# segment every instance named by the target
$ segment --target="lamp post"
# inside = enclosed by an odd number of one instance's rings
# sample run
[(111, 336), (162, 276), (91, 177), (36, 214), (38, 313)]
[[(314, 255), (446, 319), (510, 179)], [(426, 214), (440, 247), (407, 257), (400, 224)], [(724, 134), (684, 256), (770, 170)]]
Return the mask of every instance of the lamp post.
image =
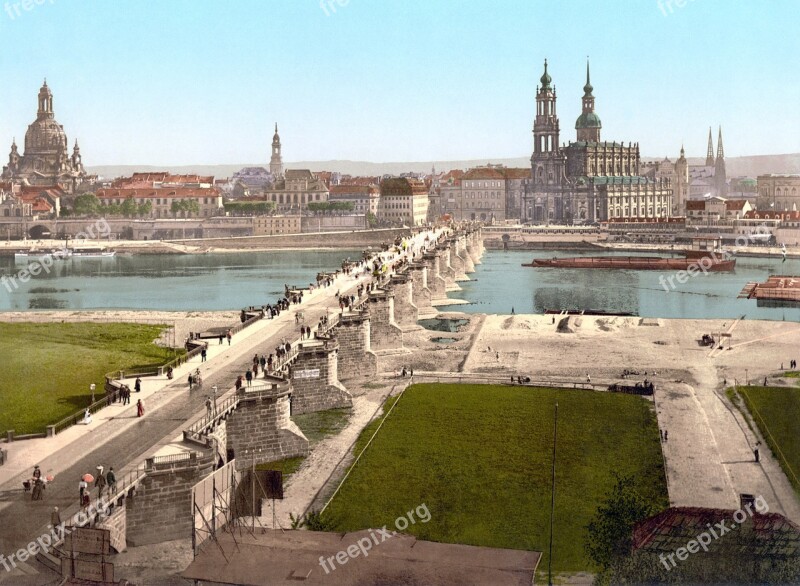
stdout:
[(90, 383), (91, 401), (92, 405), (95, 401), (95, 394), (96, 386), (93, 382), (91, 385)]

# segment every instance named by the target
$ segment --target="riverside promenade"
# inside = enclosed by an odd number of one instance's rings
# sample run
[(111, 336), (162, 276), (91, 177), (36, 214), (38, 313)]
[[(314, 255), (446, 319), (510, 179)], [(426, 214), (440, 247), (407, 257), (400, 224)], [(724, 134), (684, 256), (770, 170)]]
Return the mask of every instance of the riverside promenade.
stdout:
[[(119, 481), (125, 473), (172, 442), (190, 422), (205, 413), (205, 399), (217, 385), (219, 400), (232, 393), (235, 379), (251, 366), (253, 353), (268, 354), (283, 340), (294, 342), (299, 338), (299, 324), (294, 322), (297, 311), (304, 311), (305, 323), (314, 326), (321, 316), (339, 311), (336, 291), (344, 295), (351, 294), (359, 285), (371, 281), (371, 276), (339, 275), (332, 285), (306, 294), (301, 304), (292, 306), (273, 320), (264, 319), (234, 335), (231, 345), (211, 341), (206, 362), (201, 363), (199, 356), (175, 369), (173, 381), (160, 377), (142, 379), (142, 393), (132, 393), (130, 405), (113, 404), (96, 413), (92, 424), (74, 426), (52, 438), (30, 440), (3, 445), (9, 452), (9, 462), (0, 470), (0, 554), (8, 556), (46, 532), (51, 512), (56, 505), (63, 512), (74, 510), (78, 502), (78, 484), (81, 476), (87, 472), (96, 475), (96, 466), (103, 465), (106, 471), (113, 465)], [(22, 493), (22, 481), (30, 477), (34, 464), (40, 465), (44, 475), (53, 475), (56, 479), (47, 486), (43, 501), (32, 501), (29, 493)], [(390, 264), (422, 250), (427, 236), (431, 245), (444, 231), (420, 233), (410, 239), (408, 249), (399, 253), (382, 253), (383, 262)], [(36, 562), (19, 563), (12, 572), (0, 571), (0, 583), (20, 583), (26, 573), (35, 584)], [(195, 368), (200, 368), (203, 379), (203, 386), (189, 392), (187, 377)], [(136, 402), (139, 398), (144, 403), (145, 413), (140, 419), (136, 414)], [(253, 300), (255, 304), (266, 303), (272, 300)], [(95, 488), (92, 492), (93, 501), (98, 492)], [(62, 522), (69, 516), (62, 512)]]

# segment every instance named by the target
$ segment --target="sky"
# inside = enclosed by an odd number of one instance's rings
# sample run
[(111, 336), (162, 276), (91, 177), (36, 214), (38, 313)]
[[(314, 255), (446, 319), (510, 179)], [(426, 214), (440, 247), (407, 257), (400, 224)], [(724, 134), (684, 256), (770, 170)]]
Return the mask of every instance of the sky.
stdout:
[(53, 92), (56, 117), (71, 142), (78, 137), (85, 165), (166, 165), (268, 163), (274, 122), (279, 124), (285, 161), (346, 159), (378, 162), (476, 159), (530, 156), (536, 89), (545, 57), (557, 90), (562, 142), (575, 139), (574, 121), (579, 114), (588, 55), (603, 139), (639, 142), (642, 155), (676, 157), (683, 142), (688, 156), (705, 156), (709, 126), (723, 126), (725, 155), (735, 156), (800, 152), (800, 83), (794, 58), (800, 53), (796, 0), (755, 1), (739, 0), (313, 0), (0, 0), (0, 77), (3, 89), (0, 105), (0, 152), (15, 136), (21, 147), (27, 126), (35, 119), (37, 93), (45, 77)]

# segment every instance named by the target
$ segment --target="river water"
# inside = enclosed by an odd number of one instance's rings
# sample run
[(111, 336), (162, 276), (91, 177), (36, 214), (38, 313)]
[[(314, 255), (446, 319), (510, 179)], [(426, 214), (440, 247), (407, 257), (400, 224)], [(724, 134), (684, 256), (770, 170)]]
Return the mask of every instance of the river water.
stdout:
[(706, 275), (700, 274), (681, 284), (674, 280), (674, 291), (667, 282), (668, 292), (658, 278), (674, 275), (670, 272), (623, 270), (592, 270), (521, 267), (532, 259), (587, 255), (586, 253), (542, 251), (497, 251), (487, 250), (475, 273), (469, 275), (472, 281), (459, 283), (463, 290), (449, 294), (450, 297), (466, 300), (470, 304), (451, 307), (455, 310), (478, 313), (518, 313), (542, 313), (546, 310), (590, 309), (611, 312), (628, 312), (644, 317), (681, 318), (733, 318), (745, 315), (750, 319), (800, 321), (800, 307), (758, 307), (756, 300), (738, 299), (738, 295), (748, 281), (762, 282), (772, 275), (800, 275), (800, 260), (783, 261), (780, 253), (770, 258), (738, 257), (735, 272), (710, 272)]
[(307, 285), (314, 281), (318, 272), (337, 270), (345, 258), (357, 259), (361, 257), (361, 250), (326, 250), (203, 254), (197, 255), (120, 255), (106, 259), (72, 259), (56, 262), (49, 274), (42, 273), (23, 283), (18, 280), (18, 272), (26, 266), (7, 257), (0, 258), (0, 274), (17, 278), (16, 285), (7, 279), (0, 284), (0, 311), (22, 311), (34, 309), (123, 309), (174, 310), (228, 310), (270, 303), (283, 294), (284, 285)]
[[(0, 311), (17, 311), (59, 309), (73, 310), (94, 309), (203, 310), (236, 310), (246, 306), (270, 303), (282, 294), (284, 284), (299, 285), (311, 283), (319, 271), (336, 270), (345, 258), (359, 258), (359, 250), (227, 253), (194, 255), (119, 255), (110, 259), (77, 259), (58, 261), (50, 273), (33, 276), (27, 283), (6, 281), (0, 286)], [(586, 253), (539, 251), (487, 251), (470, 282), (459, 283), (463, 290), (449, 295), (470, 302), (451, 309), (481, 313), (540, 313), (546, 310), (583, 309), (631, 313), (645, 317), (684, 318), (732, 318), (744, 315), (751, 319), (800, 321), (800, 307), (759, 307), (756, 301), (736, 298), (747, 281), (762, 281), (774, 274), (800, 275), (800, 260), (788, 260), (782, 264), (780, 255), (770, 258), (738, 258), (735, 272), (701, 274), (666, 292), (658, 278), (672, 274), (651, 271), (554, 269), (521, 267), (535, 257), (578, 256)], [(16, 278), (24, 266), (6, 257), (0, 259), (0, 274)]]

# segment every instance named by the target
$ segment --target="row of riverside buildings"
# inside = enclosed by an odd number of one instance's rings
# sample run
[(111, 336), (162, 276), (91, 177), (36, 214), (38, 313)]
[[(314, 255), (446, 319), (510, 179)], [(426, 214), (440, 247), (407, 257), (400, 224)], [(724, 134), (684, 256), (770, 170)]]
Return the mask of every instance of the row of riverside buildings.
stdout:
[(45, 81), (39, 92), (37, 116), (27, 129), (22, 155), (13, 139), (8, 161), (0, 177), (0, 219), (58, 215), (81, 193), (94, 192), (101, 206), (135, 206), (135, 216), (145, 219), (214, 218), (243, 213), (226, 210), (226, 201), (271, 202), (272, 210), (256, 223), (258, 233), (270, 234), (301, 230), (302, 217), (313, 215), (319, 204), (345, 202), (352, 204), (352, 211), (317, 222), (317, 228), (354, 229), (375, 225), (418, 225), (442, 219), (532, 223), (593, 224), (607, 222), (626, 224), (685, 217), (688, 223), (726, 217), (718, 209), (721, 202), (738, 213), (765, 211), (784, 214), (797, 211), (800, 200), (800, 175), (762, 175), (756, 180), (744, 178), (727, 179), (721, 127), (715, 151), (710, 128), (705, 164), (690, 165), (682, 147), (677, 161), (641, 161), (639, 143), (601, 140), (602, 123), (596, 111), (588, 61), (580, 113), (575, 123), (575, 140), (562, 144), (555, 87), (546, 62), (537, 90), (530, 166), (515, 168), (489, 164), (471, 169), (377, 177), (347, 177), (335, 172), (313, 172), (308, 169), (284, 169), (281, 140), (276, 123), (273, 136), (269, 166), (244, 168), (229, 179), (219, 180), (209, 176), (142, 173), (104, 183), (86, 172), (77, 140), (69, 153), (66, 132), (54, 118), (53, 94)]

